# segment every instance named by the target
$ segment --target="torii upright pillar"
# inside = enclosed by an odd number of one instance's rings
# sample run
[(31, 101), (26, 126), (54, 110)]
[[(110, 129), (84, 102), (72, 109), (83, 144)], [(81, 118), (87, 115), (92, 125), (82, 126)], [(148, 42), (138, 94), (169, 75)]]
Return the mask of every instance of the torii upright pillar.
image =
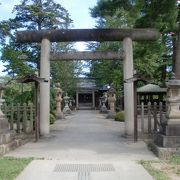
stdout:
[[(124, 83), (124, 98), (125, 116), (125, 135), (129, 136), (133, 136), (134, 132), (134, 93), (133, 82), (128, 82), (130, 83)], [(123, 44), (124, 54), (125, 56), (123, 64), (124, 68), (124, 80), (128, 79), (133, 77), (133, 70), (134, 72), (133, 65), (133, 46), (132, 39), (128, 37), (126, 37), (125, 39), (124, 37)]]
[(50, 55), (50, 41), (47, 39), (42, 39), (41, 46), (41, 50), (40, 67), (40, 77), (45, 79), (45, 81), (41, 83), (40, 84), (40, 135), (44, 135), (42, 136), (49, 134), (50, 129), (49, 122), (49, 118), (50, 100), (50, 63), (50, 59), (49, 61)]

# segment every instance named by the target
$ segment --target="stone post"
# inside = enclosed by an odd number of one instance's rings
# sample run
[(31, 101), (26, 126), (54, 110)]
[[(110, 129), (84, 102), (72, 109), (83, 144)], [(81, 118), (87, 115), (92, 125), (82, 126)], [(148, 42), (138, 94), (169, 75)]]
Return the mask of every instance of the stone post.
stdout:
[(95, 91), (93, 89), (92, 94), (92, 109), (95, 109)]
[(62, 89), (60, 87), (60, 83), (57, 83), (55, 90), (56, 90), (56, 100), (55, 98), (56, 102), (56, 118), (59, 119), (63, 119), (64, 117), (64, 115), (61, 109), (62, 106), (61, 105), (63, 99), (62, 98)]
[(67, 94), (66, 92), (66, 96), (63, 98), (65, 103), (65, 107), (64, 107), (63, 112), (66, 116), (67, 115), (72, 113), (70, 108), (69, 107), (68, 102), (69, 104), (69, 99), (70, 99)]
[(40, 66), (40, 76), (41, 78), (45, 78), (45, 81), (41, 83), (40, 84), (40, 133), (41, 135), (45, 135), (49, 134), (49, 130), (50, 130), (49, 126), (49, 122), (50, 104), (50, 67), (50, 63), (49, 59), (50, 55), (50, 41), (47, 39), (43, 39), (41, 43), (41, 49)]
[(76, 107), (77, 111), (79, 107), (79, 93), (80, 92), (76, 91)]
[[(125, 118), (125, 134), (128, 136), (133, 136), (134, 132), (134, 93), (133, 82), (129, 82), (131, 83), (124, 83), (124, 100)], [(128, 37), (123, 40), (123, 47), (125, 56), (123, 64), (124, 72), (124, 80), (128, 79), (133, 77), (133, 48), (132, 39)]]

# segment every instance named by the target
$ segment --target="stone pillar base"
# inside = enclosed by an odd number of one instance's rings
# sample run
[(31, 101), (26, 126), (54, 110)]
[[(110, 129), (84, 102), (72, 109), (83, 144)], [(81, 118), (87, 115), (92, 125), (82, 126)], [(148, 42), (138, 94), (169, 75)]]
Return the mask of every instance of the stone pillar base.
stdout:
[(164, 134), (168, 136), (180, 136), (180, 124), (176, 125), (174, 125), (170, 124), (172, 125), (167, 125), (164, 129)]
[(167, 148), (176, 148), (180, 147), (180, 136), (170, 136), (158, 133), (155, 133), (154, 136), (154, 142), (157, 146)]
[(63, 110), (63, 113), (66, 115), (72, 114), (72, 113), (69, 107), (65, 107)]
[(167, 124), (169, 125), (164, 125), (162, 128), (161, 133), (155, 133), (154, 136), (154, 143), (157, 145), (161, 147), (164, 147), (169, 148), (167, 147), (175, 148), (180, 147), (180, 124)]
[(104, 106), (103, 105), (100, 109), (100, 113), (107, 114), (108, 112), (107, 108)]

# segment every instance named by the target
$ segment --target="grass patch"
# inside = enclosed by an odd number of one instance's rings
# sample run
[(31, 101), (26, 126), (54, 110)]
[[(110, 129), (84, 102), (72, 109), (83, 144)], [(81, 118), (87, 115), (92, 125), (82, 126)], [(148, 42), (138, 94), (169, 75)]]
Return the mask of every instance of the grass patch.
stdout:
[(149, 173), (155, 180), (169, 180), (171, 179), (167, 176), (168, 175), (163, 172), (152, 167), (151, 162), (152, 161), (143, 161), (143, 160), (139, 162)]
[(180, 155), (178, 155), (174, 154), (173, 156), (172, 154), (169, 160), (170, 164), (172, 164), (173, 168), (174, 166), (174, 170), (176, 174), (176, 175), (180, 176)]
[(20, 173), (33, 159), (34, 158), (21, 158), (5, 157), (1, 157), (0, 160), (0, 180), (14, 180)]
[(172, 155), (169, 160), (170, 162), (171, 163), (176, 165), (180, 165), (180, 155)]

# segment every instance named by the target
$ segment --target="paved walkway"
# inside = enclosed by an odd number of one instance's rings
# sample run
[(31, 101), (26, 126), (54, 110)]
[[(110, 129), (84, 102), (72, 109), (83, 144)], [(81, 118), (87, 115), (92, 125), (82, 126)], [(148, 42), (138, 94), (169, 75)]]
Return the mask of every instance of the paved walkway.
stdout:
[(147, 180), (152, 178), (135, 160), (158, 160), (146, 147), (145, 143), (141, 141), (134, 143), (133, 141), (123, 138), (124, 130), (124, 123), (116, 122), (112, 120), (103, 118), (105, 117), (96, 111), (83, 111), (75, 112), (74, 115), (68, 116), (66, 120), (62, 121), (63, 120), (56, 121), (56, 124), (51, 127), (51, 132), (50, 136), (40, 139), (38, 143), (31, 142), (7, 154), (6, 156), (25, 157), (33, 157), (44, 158), (47, 160), (34, 160), (21, 174), (17, 179), (20, 180), (44, 180), (48, 179), (59, 180), (93, 180), (110, 179), (114, 180), (123, 179), (138, 179)]

